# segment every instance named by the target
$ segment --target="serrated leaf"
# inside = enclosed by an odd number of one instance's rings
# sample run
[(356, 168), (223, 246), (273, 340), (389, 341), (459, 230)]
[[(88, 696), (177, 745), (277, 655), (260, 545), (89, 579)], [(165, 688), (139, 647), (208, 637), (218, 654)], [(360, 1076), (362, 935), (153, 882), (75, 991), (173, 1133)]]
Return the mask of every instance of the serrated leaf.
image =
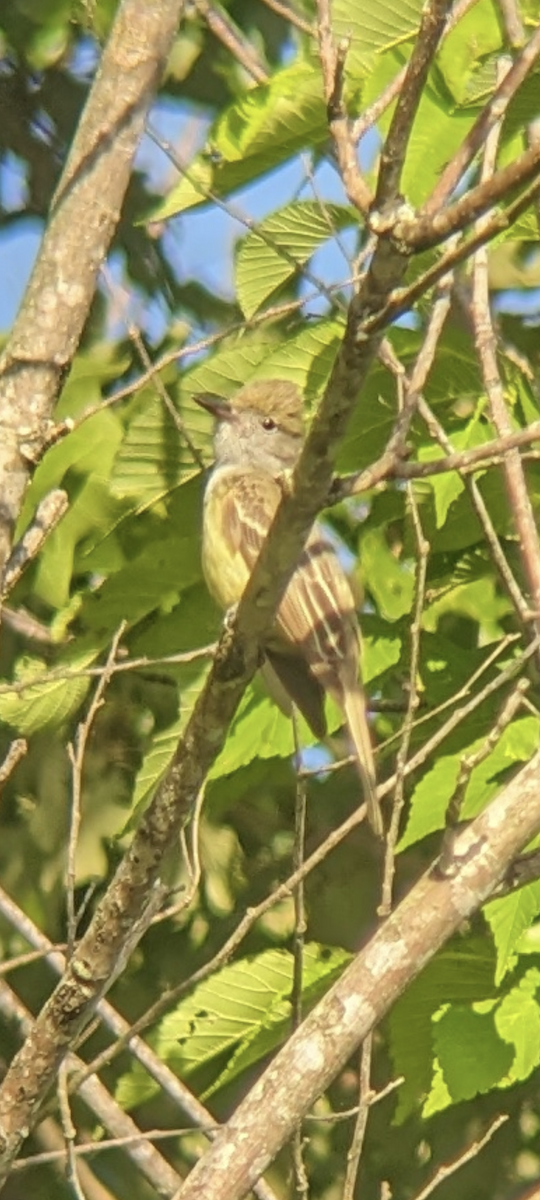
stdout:
[[(202, 983), (161, 1022), (153, 1042), (160, 1058), (183, 1077), (188, 1077), (198, 1068), (208, 1064), (226, 1052), (230, 1056), (227, 1066), (211, 1088), (213, 1092), (281, 1043), (291, 1028), (291, 993), (293, 982), (293, 957), (287, 950), (268, 950), (227, 966)], [(345, 950), (311, 944), (305, 947), (303, 962), (303, 997), (307, 1007), (315, 1002), (341, 973), (351, 956)], [(116, 1098), (123, 1104), (140, 1102), (129, 1074), (120, 1083)], [(149, 1094), (146, 1088), (143, 1099)]]
[(408, 0), (398, 3), (393, 0), (382, 0), (382, 2), (351, 5), (350, 0), (334, 0), (332, 8), (332, 30), (336, 41), (343, 38), (350, 42), (346, 63), (346, 74), (354, 79), (362, 78), (368, 73), (374, 57), (404, 42), (411, 41), (418, 31), (422, 10), (421, 0)]
[(540, 1062), (540, 1010), (537, 997), (540, 986), (540, 971), (532, 967), (520, 980), (518, 986), (512, 989), (503, 999), (497, 1009), (495, 1017), (496, 1028), (501, 1038), (515, 1048), (515, 1054), (510, 1073), (512, 1082), (527, 1079)]
[(320, 396), (328, 380), (338, 347), (343, 337), (344, 324), (336, 320), (323, 319), (307, 327), (303, 326), (289, 339), (282, 338), (277, 345), (270, 350), (254, 372), (253, 379), (285, 379), (295, 383), (309, 400)]
[(451, 797), (454, 792), (460, 767), (461, 755), (439, 756), (435, 764), (424, 776), (413, 792), (405, 831), (399, 843), (398, 850), (401, 852), (433, 832), (444, 828), (446, 811)]
[(497, 953), (497, 970), (496, 979), (499, 984), (507, 971), (512, 967), (514, 960), (514, 952), (524, 932), (528, 930), (540, 912), (540, 882), (534, 882), (508, 896), (490, 901), (483, 909), (485, 918), (491, 930)]
[(163, 220), (205, 202), (211, 192), (221, 197), (274, 168), (305, 147), (315, 148), (327, 138), (327, 122), (320, 75), (314, 63), (299, 61), (274, 73), (268, 82), (251, 88), (219, 116), (208, 135), (208, 150), (197, 157), (168, 197), (146, 216), (146, 220)]
[(261, 222), (254, 231), (248, 234), (241, 242), (236, 263), (236, 281), (238, 298), (245, 316), (249, 318), (285, 283), (296, 276), (299, 268), (308, 261), (316, 249), (335, 236), (337, 232), (357, 222), (357, 215), (348, 207), (334, 204), (322, 205), (312, 201), (300, 201), (282, 208)]
[[(101, 630), (115, 630), (122, 620), (132, 624), (161, 606), (171, 608), (180, 593), (190, 588), (201, 578), (200, 544), (201, 476), (185, 483), (171, 498), (167, 520), (160, 523), (151, 540), (118, 571), (104, 580), (101, 586), (86, 595), (81, 606), (80, 619), (89, 628)], [(191, 531), (184, 535), (175, 531), (185, 530)]]
[(41, 731), (61, 728), (79, 709), (89, 689), (90, 679), (82, 677), (69, 678), (70, 672), (82, 671), (94, 663), (98, 652), (96, 648), (83, 648), (79, 645), (76, 649), (69, 652), (56, 664), (55, 673), (65, 670), (65, 677), (58, 679), (46, 679), (51, 672), (48, 663), (36, 658), (27, 658), (19, 662), (16, 682), (29, 684), (21, 692), (0, 694), (0, 719), (23, 736), (31, 736)]
[(417, 1106), (419, 1101), (430, 1089), (435, 1054), (432, 1017), (446, 1004), (487, 1000), (495, 995), (494, 975), (495, 961), (493, 949), (487, 940), (481, 941), (457, 942), (439, 953), (396, 1003), (388, 1018), (389, 1046), (394, 1073), (405, 1076), (405, 1082), (399, 1090), (396, 1120), (401, 1123)]
[[(496, 1026), (494, 1006), (488, 1005), (489, 1011), (479, 1011), (459, 1005), (451, 1008), (445, 1012), (434, 1022), (433, 1031), (434, 1048), (451, 1101), (456, 1102), (469, 1100), (480, 1094), (486, 1093), (499, 1086), (511, 1068), (513, 1057), (512, 1051), (499, 1034)], [(424, 1116), (433, 1113), (434, 1106), (428, 1102), (424, 1110)]]
[[(406, 830), (399, 844), (400, 851), (431, 833), (444, 827), (446, 810), (455, 789), (462, 759), (483, 747), (485, 738), (473, 742), (457, 754), (441, 756), (432, 768), (425, 774), (413, 793)], [(540, 727), (538, 719), (532, 716), (515, 721), (503, 731), (497, 744), (485, 760), (473, 770), (467, 789), (462, 814), (466, 818), (473, 818), (501, 788), (500, 776), (510, 765), (529, 760), (537, 745)]]
[[(167, 494), (176, 487), (198, 473), (197, 452), (208, 458), (212, 452), (209, 424), (202, 410), (196, 406), (190, 407), (189, 424), (184, 414), (179, 411), (177, 423), (161, 401), (145, 391), (140, 398), (140, 411), (133, 416), (115, 457), (111, 475), (111, 493), (120, 498), (134, 496), (145, 506)], [(184, 422), (186, 434), (181, 430)]]
[(501, 49), (502, 41), (499, 21), (492, 0), (477, 0), (470, 10), (464, 14), (444, 40), (438, 50), (437, 65), (454, 100), (459, 104), (476, 103), (491, 93), (496, 83), (496, 63), (493, 57), (485, 61), (488, 55), (493, 55)]

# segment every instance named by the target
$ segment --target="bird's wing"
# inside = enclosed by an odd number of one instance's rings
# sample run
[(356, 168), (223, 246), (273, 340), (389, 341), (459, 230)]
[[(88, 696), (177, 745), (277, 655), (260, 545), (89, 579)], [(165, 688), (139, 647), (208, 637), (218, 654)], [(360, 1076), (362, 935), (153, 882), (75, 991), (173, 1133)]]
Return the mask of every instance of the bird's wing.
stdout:
[(257, 559), (282, 495), (280, 487), (270, 475), (242, 471), (231, 475), (223, 494), (221, 508), (223, 533), (228, 543), (244, 560), (247, 566), (251, 571)]
[[(287, 642), (301, 652), (312, 667), (342, 660), (348, 662), (356, 673), (358, 661), (358, 631), (353, 594), (337, 555), (316, 523), (312, 530), (279, 606), (276, 619), (277, 650), (286, 652)], [(220, 507), (223, 536), (236, 555), (240, 556), (250, 573), (255, 564), (281, 497), (280, 485), (269, 476), (245, 472), (230, 473), (227, 489), (223, 491)]]
[(279, 487), (271, 477), (233, 468), (219, 468), (211, 478), (205, 494), (205, 535), (203, 543), (203, 567), (210, 590), (222, 608), (227, 609), (238, 602), (257, 559), (281, 495)]
[(280, 633), (300, 647), (305, 658), (325, 688), (336, 693), (330, 676), (341, 675), (346, 663), (348, 675), (355, 676), (358, 668), (358, 629), (353, 595), (344, 571), (333, 548), (325, 539), (319, 526), (315, 525), (278, 609), (277, 622)]

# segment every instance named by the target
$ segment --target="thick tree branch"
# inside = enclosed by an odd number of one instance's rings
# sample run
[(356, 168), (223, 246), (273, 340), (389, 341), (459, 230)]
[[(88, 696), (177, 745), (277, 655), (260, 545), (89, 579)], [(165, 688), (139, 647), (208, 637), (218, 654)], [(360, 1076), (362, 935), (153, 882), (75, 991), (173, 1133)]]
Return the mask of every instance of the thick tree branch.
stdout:
[(51, 215), (32, 277), (0, 366), (0, 575), (9, 553), (14, 525), (18, 517), (31, 467), (21, 445), (31, 442), (39, 455), (57, 397), (79, 341), (94, 293), (96, 278), (114, 232), (129, 179), (132, 161), (144, 126), (145, 115), (155, 91), (183, 9), (183, 0), (123, 0), (116, 18), (68, 160), (52, 204)]
[(250, 1091), (177, 1195), (176, 1200), (241, 1200), (290, 1135), (296, 1123), (337, 1074), (352, 1053), (441, 946), (496, 888), (509, 864), (540, 828), (539, 752), (490, 805), (455, 841), (453, 858), (443, 875), (435, 865), (416, 885), (283, 1048)]
[[(105, 999), (97, 1007), (97, 1014), (106, 1029), (120, 1042), (157, 1083), (167, 1097), (193, 1125), (195, 1129), (201, 1129), (210, 1140), (215, 1136), (218, 1126), (214, 1117), (188, 1088), (136, 1033), (134, 1027)], [(65, 956), (54, 948), (46, 937), (20, 908), (0, 888), (0, 912), (18, 933), (41, 952), (56, 975), (62, 975), (65, 969)], [(97, 1077), (100, 1067), (98, 1062), (89, 1065), (82, 1060), (70, 1054), (69, 1093), (80, 1094), (88, 1105), (93, 1108), (93, 1098), (97, 1095), (98, 1103), (102, 1095), (109, 1095)], [(170, 1167), (172, 1183), (167, 1189), (161, 1186), (156, 1162), (151, 1154), (146, 1157), (147, 1168), (144, 1173), (163, 1195), (171, 1195), (179, 1183)], [(112, 1119), (104, 1122), (107, 1128), (117, 1132), (117, 1136), (133, 1137), (136, 1127), (128, 1116), (125, 1121), (131, 1123), (131, 1134), (128, 1123), (122, 1128), (122, 1110), (116, 1118), (116, 1103), (109, 1097)], [(261, 1179), (253, 1189), (257, 1200), (276, 1200), (275, 1192)], [(30, 1029), (30, 1023), (22, 1021), (22, 1026), (26, 1035)], [(95, 1108), (96, 1114), (103, 1120), (102, 1110)], [(0, 982), (0, 1013), (2, 1010), (2, 991)]]
[[(36, 1021), (28, 1039), (10, 1067), (0, 1091), (0, 1170), (7, 1172), (26, 1131), (32, 1128), (64, 1053), (85, 1026), (118, 967), (118, 963), (146, 909), (163, 864), (211, 766), (223, 746), (229, 724), (247, 683), (258, 667), (260, 642), (269, 626), (315, 516), (328, 500), (338, 447), (386, 328), (395, 313), (390, 297), (396, 295), (408, 264), (409, 250), (396, 239), (390, 226), (380, 236), (359, 292), (350, 305), (346, 330), (324, 397), (315, 418), (299, 462), (244, 595), (221, 640), (212, 669), (166, 775), (149, 806), (107, 892), (67, 968), (63, 978)], [(422, 920), (431, 902), (435, 905), (430, 934), (422, 927), (421, 955), (414, 942), (401, 945), (391, 988), (379, 994), (390, 1002), (398, 991), (447, 935), (462, 916), (480, 903), (502, 872), (483, 848), (463, 835), (470, 859), (457, 867), (456, 881), (427, 879), (420, 886)], [(355, 1045), (364, 1035), (374, 1010), (371, 1001), (363, 1006), (348, 994), (351, 1017), (334, 1047), (342, 1062), (353, 1039)], [(58, 348), (60, 368), (56, 358), (44, 368), (47, 387), (42, 387), (39, 412), (47, 413), (47, 397), (53, 396), (64, 361), (65, 338)], [(55, 211), (59, 213), (84, 183), (71, 168)], [(327, 1077), (319, 1072), (320, 1046), (315, 1044), (316, 1073), (306, 1070), (307, 1083), (321, 1089)], [(494, 835), (496, 847), (500, 829), (489, 826), (489, 812), (498, 811), (494, 805), (473, 827)], [(528, 838), (532, 801), (526, 819), (520, 821), (516, 849)], [(249, 1171), (259, 1176), (268, 1147), (250, 1162)], [(399, 152), (384, 187), (399, 177)], [(397, 913), (391, 926), (389, 952), (400, 929)], [(218, 1200), (219, 1193), (209, 1188), (192, 1194)], [(85, 150), (91, 175), (95, 140)], [(36, 365), (25, 361), (19, 368), (31, 378)], [(293, 1091), (299, 1105), (295, 1122), (308, 1093)], [(278, 1112), (276, 1137), (288, 1136)], [(382, 973), (374, 972), (374, 995), (381, 987)], [(334, 1071), (336, 1057), (331, 1054), (324, 1070)], [(437, 906), (441, 895), (449, 910), (444, 915)], [(94, 175), (92, 187), (100, 194), (100, 185)], [(125, 0), (124, 9), (135, 6), (135, 0)], [(71, 352), (77, 340), (71, 327)], [(414, 103), (405, 108), (412, 120)], [(11, 359), (13, 379), (19, 375)], [(430, 57), (417, 54), (419, 64)], [(82, 322), (86, 307), (77, 310)], [(427, 272), (422, 287), (429, 286)]]
[[(129, 1114), (125, 1113), (98, 1079), (94, 1077), (81, 1084), (80, 1096), (97, 1119), (111, 1135), (128, 1140), (124, 1151), (160, 1196), (170, 1197), (179, 1186), (180, 1180), (176, 1172), (145, 1136), (144, 1130), (139, 1129)], [(0, 1013), (8, 1021), (16, 1020), (23, 1035), (28, 1036), (32, 1026), (32, 1017), (19, 999), (4, 981), (0, 981)], [(66, 1058), (69, 1071), (79, 1071), (85, 1065), (73, 1053)]]

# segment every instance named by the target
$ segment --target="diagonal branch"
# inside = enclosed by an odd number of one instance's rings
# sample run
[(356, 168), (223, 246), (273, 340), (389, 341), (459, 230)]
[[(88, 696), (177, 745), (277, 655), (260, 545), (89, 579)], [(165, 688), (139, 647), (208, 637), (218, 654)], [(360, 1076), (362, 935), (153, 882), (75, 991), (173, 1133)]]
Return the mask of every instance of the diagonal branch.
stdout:
[[(476, 254), (473, 270), (473, 288), (471, 310), (475, 340), (487, 395), (491, 419), (499, 437), (512, 434), (513, 426), (506, 404), (497, 355), (497, 338), (490, 309), (487, 248), (483, 247)], [(504, 456), (503, 473), (509, 505), (518, 538), (522, 567), (529, 591), (534, 617), (534, 629), (537, 635), (540, 629), (540, 550), (536, 520), (528, 489), (521, 458), (517, 449), (512, 449)], [(498, 147), (499, 127), (494, 125), (487, 139), (482, 162), (482, 179), (489, 180), (495, 162)]]
[(507, 866), (540, 828), (540, 793), (538, 786), (540, 756), (538, 752), (484, 812), (457, 836), (452, 860), (444, 874), (434, 866), (425, 874), (299, 1028), (255, 1084), (177, 1194), (174, 1200), (241, 1200), (290, 1135), (296, 1122), (330, 1083), (346, 1061), (439, 948), (490, 895), (504, 875)]
[[(511, 192), (532, 181), (535, 188), (540, 187), (538, 176), (540, 172), (540, 145), (533, 145), (518, 158), (478, 184), (445, 209), (431, 216), (421, 214), (410, 224), (410, 231), (403, 227), (402, 233), (408, 247), (415, 252), (424, 251), (438, 245), (453, 234), (462, 230), (475, 219), (493, 208)], [(500, 215), (504, 227), (504, 218), (510, 225), (512, 208), (510, 204)], [(531, 197), (528, 191), (525, 198), (528, 207)]]
[(491, 100), (482, 111), (451, 161), (447, 165), (441, 175), (431, 195), (423, 207), (422, 212), (427, 215), (436, 213), (445, 205), (457, 186), (462, 176), (484, 144), (488, 134), (493, 127), (501, 122), (511, 101), (529, 73), (540, 55), (540, 24), (496, 89)]
[(425, 83), (437, 48), (444, 31), (449, 12), (452, 6), (451, 0), (430, 0), (424, 7), (419, 33), (414, 45), (387, 137), (382, 151), (374, 205), (377, 211), (383, 211), (398, 202), (402, 171), (414, 120), (417, 112)]

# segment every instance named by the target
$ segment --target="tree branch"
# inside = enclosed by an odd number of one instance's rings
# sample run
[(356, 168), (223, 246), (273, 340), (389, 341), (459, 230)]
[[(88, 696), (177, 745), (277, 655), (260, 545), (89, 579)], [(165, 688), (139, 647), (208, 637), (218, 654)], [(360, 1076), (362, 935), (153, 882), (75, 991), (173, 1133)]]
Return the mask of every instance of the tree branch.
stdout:
[(375, 211), (382, 212), (398, 203), (401, 178), (411, 132), (424, 87), (437, 47), (442, 36), (453, 0), (429, 0), (428, 4), (424, 5), (419, 33), (414, 45), (385, 143), (381, 152), (380, 166), (374, 203)]
[(490, 130), (502, 120), (511, 101), (529, 73), (540, 55), (540, 25), (496, 89), (492, 98), (482, 111), (451, 161), (447, 165), (441, 175), (430, 197), (423, 207), (422, 212), (427, 215), (439, 212), (446, 204), (466, 170), (483, 146)]
[(238, 1107), (204, 1158), (198, 1163), (174, 1200), (240, 1200), (290, 1136), (296, 1122), (329, 1084), (346, 1061), (439, 948), (490, 895), (504, 875), (507, 866), (540, 829), (540, 792), (538, 788), (539, 752), (481, 815), (456, 837), (453, 860), (443, 875), (435, 865), (424, 875), (283, 1048)]
[(94, 293), (96, 277), (114, 232), (129, 179), (132, 161), (144, 126), (145, 115), (154, 94), (183, 9), (183, 0), (165, 0), (151, 5), (144, 0), (122, 0), (70, 154), (52, 204), (50, 219), (24, 300), (0, 364), (0, 493), (0, 575), (9, 554), (14, 524), (18, 516), (31, 468), (21, 446), (30, 439), (39, 449), (46, 435), (53, 407), (79, 341)]

